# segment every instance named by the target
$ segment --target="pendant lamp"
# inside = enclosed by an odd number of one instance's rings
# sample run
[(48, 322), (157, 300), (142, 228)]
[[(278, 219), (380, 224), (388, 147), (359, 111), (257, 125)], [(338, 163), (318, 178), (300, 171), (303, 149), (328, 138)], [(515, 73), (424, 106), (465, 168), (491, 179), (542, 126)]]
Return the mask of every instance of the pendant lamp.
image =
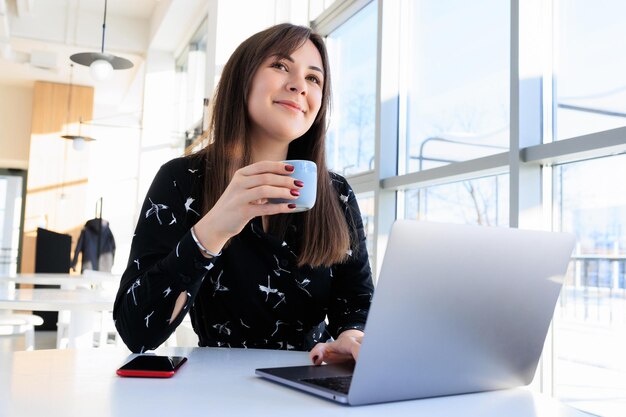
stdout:
[(94, 79), (100, 81), (109, 77), (113, 70), (118, 70), (129, 69), (133, 67), (133, 63), (127, 59), (104, 52), (106, 22), (107, 0), (105, 0), (104, 15), (102, 30), (102, 44), (100, 52), (86, 52), (74, 54), (69, 57), (74, 62), (78, 64), (90, 67), (91, 74)]
[(78, 134), (76, 135), (69, 134), (67, 131), (69, 128), (71, 121), (71, 106), (73, 91), (73, 64), (71, 64), (70, 77), (69, 91), (68, 96), (67, 113), (66, 134), (61, 136), (64, 139), (72, 140), (72, 143), (74, 150), (79, 151), (83, 150), (86, 142), (92, 141), (96, 140), (94, 138), (87, 136), (81, 135), (82, 121), (82, 117), (79, 118)]

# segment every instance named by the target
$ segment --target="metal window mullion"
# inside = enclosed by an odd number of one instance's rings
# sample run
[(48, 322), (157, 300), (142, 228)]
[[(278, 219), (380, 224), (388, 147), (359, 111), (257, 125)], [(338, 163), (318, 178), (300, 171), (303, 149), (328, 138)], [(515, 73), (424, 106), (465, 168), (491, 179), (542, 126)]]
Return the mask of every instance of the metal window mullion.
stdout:
[(375, 171), (367, 171), (369, 172), (360, 173), (355, 175), (347, 176), (346, 177), (354, 193), (359, 194), (361, 193), (375, 191), (378, 185), (378, 181), (376, 177)]
[(399, 47), (400, 33), (399, 29), (400, 13), (400, 2), (385, 2), (379, 0), (378, 5), (377, 47), (376, 92), (375, 172), (376, 184), (374, 191), (374, 202), (375, 212), (373, 252), (372, 256), (373, 262), (372, 268), (376, 279), (379, 273), (387, 243), (388, 235), (396, 215), (396, 190), (387, 190), (382, 188), (379, 181), (383, 178), (397, 175), (398, 121), (399, 64), (400, 60)]
[(511, 94), (509, 169), (510, 191), (509, 226), (536, 229), (542, 229), (541, 167), (537, 164), (522, 164), (520, 150), (527, 147), (541, 144), (543, 131), (542, 116), (542, 77), (543, 73), (542, 54), (542, 41), (541, 37), (543, 24), (542, 13), (543, 8), (540, 0), (511, 0), (511, 44), (510, 87)]
[(509, 153), (505, 152), (465, 161), (458, 162), (437, 167), (421, 171), (417, 171), (402, 175), (386, 177), (381, 180), (381, 187), (386, 190), (400, 190), (416, 186), (423, 187), (444, 184), (473, 178), (491, 175), (500, 174), (507, 171), (509, 159)]
[(311, 22), (311, 26), (315, 31), (323, 36), (327, 36), (348, 20), (360, 10), (369, 4), (373, 0), (338, 0), (325, 10), (315, 19)]
[(519, 209), (519, 164), (518, 157), (519, 153), (520, 99), (519, 46), (519, 21), (520, 7), (519, 0), (511, 0), (510, 5), (510, 12), (511, 16), (510, 23), (510, 112), (509, 162), (509, 226), (514, 227), (518, 227)]
[[(523, 160), (523, 149), (542, 144), (544, 131), (543, 120), (544, 113), (542, 99), (543, 78), (545, 71), (545, 56), (542, 52), (546, 44), (551, 50), (551, 42), (546, 43), (543, 37), (547, 32), (544, 28), (549, 26), (550, 19), (541, 0), (511, 0), (511, 74), (510, 153), (509, 157), (510, 201), (509, 223), (511, 227), (518, 227), (528, 229), (546, 229), (543, 204), (541, 164), (537, 163), (528, 163)], [(552, 395), (553, 363), (552, 335), (549, 335), (542, 356), (538, 371), (540, 391)]]
[[(408, 113), (409, 79), (410, 57), (414, 54), (419, 54), (419, 51), (409, 48), (412, 43), (411, 36), (411, 9), (415, 5), (409, 0), (401, 0), (399, 14), (398, 65), (398, 130), (396, 160), (396, 175), (406, 174), (408, 169), (408, 154), (409, 150), (408, 125)], [(395, 219), (404, 219), (406, 215), (406, 191), (401, 189), (396, 191), (395, 195), (396, 199), (396, 206)], [(420, 200), (422, 199), (418, 198), (418, 209)]]
[(626, 152), (626, 126), (612, 129), (548, 143), (526, 147), (521, 150), (521, 159), (525, 162), (532, 163), (559, 164), (574, 161), (618, 154)]

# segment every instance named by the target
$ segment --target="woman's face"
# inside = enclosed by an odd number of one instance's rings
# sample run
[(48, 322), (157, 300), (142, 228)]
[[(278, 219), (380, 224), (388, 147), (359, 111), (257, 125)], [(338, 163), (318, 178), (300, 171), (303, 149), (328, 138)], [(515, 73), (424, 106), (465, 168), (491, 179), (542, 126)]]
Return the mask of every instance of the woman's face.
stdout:
[(308, 41), (288, 56), (273, 56), (264, 60), (253, 77), (251, 89), (248, 98), (248, 112), (252, 125), (251, 138), (256, 141), (261, 140), (279, 141), (287, 144), (306, 133), (312, 125), (317, 115), (321, 105), (324, 76), (321, 56), (312, 42)]

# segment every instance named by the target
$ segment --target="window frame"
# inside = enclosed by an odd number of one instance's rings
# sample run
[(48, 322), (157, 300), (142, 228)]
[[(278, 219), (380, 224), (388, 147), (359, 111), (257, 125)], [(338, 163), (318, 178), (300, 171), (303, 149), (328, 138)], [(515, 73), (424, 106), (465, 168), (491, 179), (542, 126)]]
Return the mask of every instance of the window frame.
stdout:
[[(375, 209), (372, 262), (375, 281), (378, 276), (392, 222), (404, 217), (403, 193), (405, 189), (450, 183), (480, 176), (509, 173), (509, 227), (552, 230), (552, 166), (556, 164), (626, 153), (626, 126), (556, 141), (554, 140), (556, 101), (553, 96), (554, 61), (549, 58), (554, 56), (555, 28), (554, 16), (556, 0), (541, 2), (510, 0), (510, 103), (509, 150), (493, 155), (400, 175), (398, 151), (405, 141), (406, 121), (406, 92), (402, 89), (406, 84), (406, 69), (402, 65), (402, 49), (408, 23), (406, 13), (401, 13), (409, 0), (386, 2), (378, 0), (377, 80), (376, 97), (375, 170), (346, 177), (356, 193), (373, 192)], [(311, 23), (313, 29), (325, 37), (371, 1), (366, 0), (336, 1)], [(539, 369), (536, 383), (539, 390), (550, 395), (554, 394), (554, 332), (550, 329)], [(529, 78), (524, 78), (526, 74), (535, 74)]]

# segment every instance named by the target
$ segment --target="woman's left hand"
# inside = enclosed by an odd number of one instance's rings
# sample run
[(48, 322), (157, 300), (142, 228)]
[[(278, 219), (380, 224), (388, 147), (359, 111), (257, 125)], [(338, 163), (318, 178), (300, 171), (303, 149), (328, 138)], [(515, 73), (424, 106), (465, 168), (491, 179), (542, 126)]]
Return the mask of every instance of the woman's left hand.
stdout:
[(352, 329), (342, 332), (336, 340), (328, 343), (319, 343), (311, 350), (309, 355), (314, 365), (321, 365), (323, 362), (328, 363), (337, 363), (357, 360), (362, 340), (364, 333), (358, 330)]

